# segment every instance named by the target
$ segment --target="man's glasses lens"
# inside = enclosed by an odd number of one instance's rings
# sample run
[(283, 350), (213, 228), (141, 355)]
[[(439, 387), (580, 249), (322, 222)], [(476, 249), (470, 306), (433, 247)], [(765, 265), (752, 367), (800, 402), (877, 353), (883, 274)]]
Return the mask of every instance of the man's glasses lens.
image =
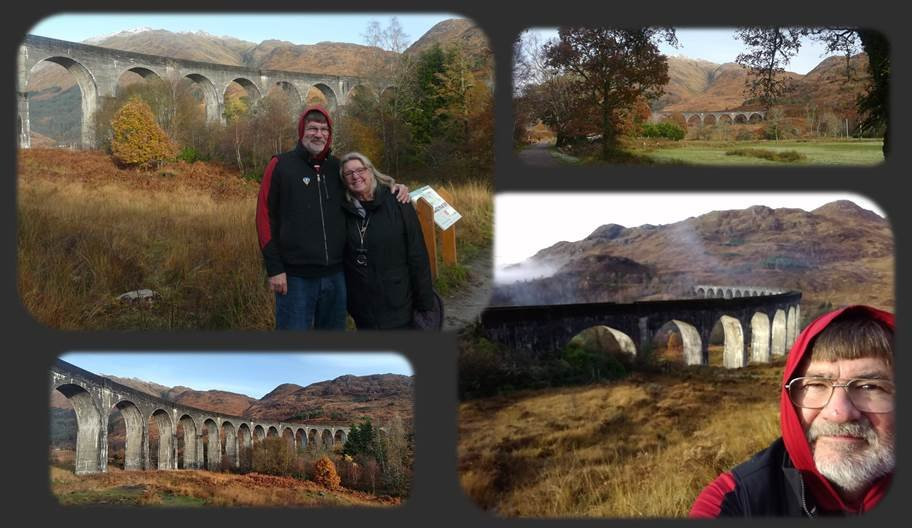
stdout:
[(891, 381), (879, 379), (852, 379), (844, 383), (838, 383), (832, 379), (806, 377), (793, 379), (786, 387), (792, 402), (796, 405), (803, 408), (818, 409), (824, 408), (832, 397), (833, 391), (837, 388), (845, 389), (852, 403), (858, 410), (866, 412), (889, 412), (893, 410), (895, 386)]
[(327, 133), (329, 132), (329, 128), (308, 127), (304, 129), (309, 133), (313, 134), (322, 133)]

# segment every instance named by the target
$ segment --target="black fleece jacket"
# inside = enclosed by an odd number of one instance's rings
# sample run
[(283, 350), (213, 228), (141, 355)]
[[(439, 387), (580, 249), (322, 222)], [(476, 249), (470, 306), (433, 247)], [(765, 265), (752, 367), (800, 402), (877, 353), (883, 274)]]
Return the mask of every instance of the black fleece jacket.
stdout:
[(265, 170), (261, 188), (257, 214), (257, 227), (267, 274), (273, 276), (284, 272), (294, 276), (319, 277), (341, 271), (345, 239), (345, 215), (341, 207), (346, 195), (339, 176), (339, 160), (331, 155), (318, 163), (298, 141), (294, 150), (275, 156)]

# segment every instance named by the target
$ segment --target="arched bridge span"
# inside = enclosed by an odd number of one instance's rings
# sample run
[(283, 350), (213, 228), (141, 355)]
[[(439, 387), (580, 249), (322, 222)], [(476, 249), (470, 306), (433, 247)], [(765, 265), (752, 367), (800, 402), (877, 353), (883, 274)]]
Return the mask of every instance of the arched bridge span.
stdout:
[(217, 121), (223, 119), (226, 90), (231, 83), (239, 83), (254, 101), (276, 86), (303, 103), (310, 89), (317, 88), (326, 98), (331, 110), (346, 103), (356, 87), (367, 85), (362, 77), (256, 69), (137, 53), (32, 35), (27, 35), (19, 48), (17, 70), (17, 93), (19, 146), (27, 149), (30, 145), (29, 100), (27, 90), (29, 78), (34, 67), (43, 62), (52, 62), (64, 67), (73, 75), (80, 89), (82, 111), (81, 144), (84, 148), (94, 146), (95, 140), (91, 117), (104, 99), (115, 97), (119, 80), (128, 70), (144, 77), (157, 77), (164, 80), (189, 79), (198, 85), (204, 95), (207, 119)]
[[(650, 346), (657, 332), (671, 324), (682, 336), (685, 363), (695, 365), (708, 365), (708, 342), (715, 324), (721, 321), (725, 338), (723, 365), (732, 369), (746, 366), (749, 361), (768, 362), (771, 356), (783, 356), (793, 343), (799, 331), (801, 292), (790, 292), (752, 297), (697, 299), (637, 302), (628, 304), (597, 303), (488, 308), (482, 313), (481, 324), (487, 337), (516, 351), (526, 352), (532, 357), (563, 349), (573, 337), (590, 328), (603, 326), (612, 331), (622, 349), (642, 350)], [(635, 343), (635, 348), (621, 343)]]
[[(165, 470), (186, 469), (218, 469), (224, 466), (240, 468), (242, 451), (265, 438), (268, 430), (275, 436), (287, 439), (293, 449), (301, 449), (313, 443), (327, 447), (347, 441), (349, 427), (266, 421), (217, 413), (183, 405), (149, 395), (79, 368), (58, 359), (50, 369), (50, 391), (58, 390), (70, 400), (76, 413), (77, 425), (75, 468), (77, 474), (106, 472), (108, 461), (108, 424), (111, 413), (116, 409), (121, 413), (126, 428), (124, 470), (157, 469)], [(150, 421), (156, 425), (158, 447), (154, 452), (150, 435)], [(178, 427), (183, 431), (183, 456), (178, 460)]]

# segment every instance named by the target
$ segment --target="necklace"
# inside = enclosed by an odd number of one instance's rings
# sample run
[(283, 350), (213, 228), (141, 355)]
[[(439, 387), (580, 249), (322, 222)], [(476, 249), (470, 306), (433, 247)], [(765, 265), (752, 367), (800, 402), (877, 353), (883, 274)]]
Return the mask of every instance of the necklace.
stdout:
[(365, 219), (361, 219), (360, 222), (358, 232), (359, 230), (359, 236), (360, 240), (361, 248), (364, 248), (364, 241), (365, 237), (370, 221), (371, 217), (368, 215)]

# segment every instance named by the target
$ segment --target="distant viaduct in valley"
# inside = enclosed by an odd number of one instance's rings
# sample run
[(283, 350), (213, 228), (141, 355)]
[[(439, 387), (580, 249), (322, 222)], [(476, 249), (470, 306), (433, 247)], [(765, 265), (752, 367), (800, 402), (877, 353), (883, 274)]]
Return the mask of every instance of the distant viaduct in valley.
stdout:
[[(57, 390), (68, 398), (75, 410), (77, 422), (75, 469), (76, 474), (107, 472), (109, 440), (108, 425), (114, 409), (119, 410), (123, 418), (126, 431), (124, 461), (124, 470), (158, 469), (162, 470), (185, 469), (218, 469), (222, 467), (222, 457), (232, 467), (241, 467), (241, 454), (257, 442), (269, 437), (285, 438), (294, 449), (312, 445), (328, 447), (346, 441), (350, 428), (255, 420), (212, 412), (182, 405), (149, 395), (79, 368), (58, 359), (50, 369), (50, 391)], [(153, 421), (158, 431), (157, 450), (150, 438), (149, 422)], [(182, 459), (178, 460), (178, 440), (182, 441)], [(153, 465), (153, 450), (156, 454), (157, 463)]]

